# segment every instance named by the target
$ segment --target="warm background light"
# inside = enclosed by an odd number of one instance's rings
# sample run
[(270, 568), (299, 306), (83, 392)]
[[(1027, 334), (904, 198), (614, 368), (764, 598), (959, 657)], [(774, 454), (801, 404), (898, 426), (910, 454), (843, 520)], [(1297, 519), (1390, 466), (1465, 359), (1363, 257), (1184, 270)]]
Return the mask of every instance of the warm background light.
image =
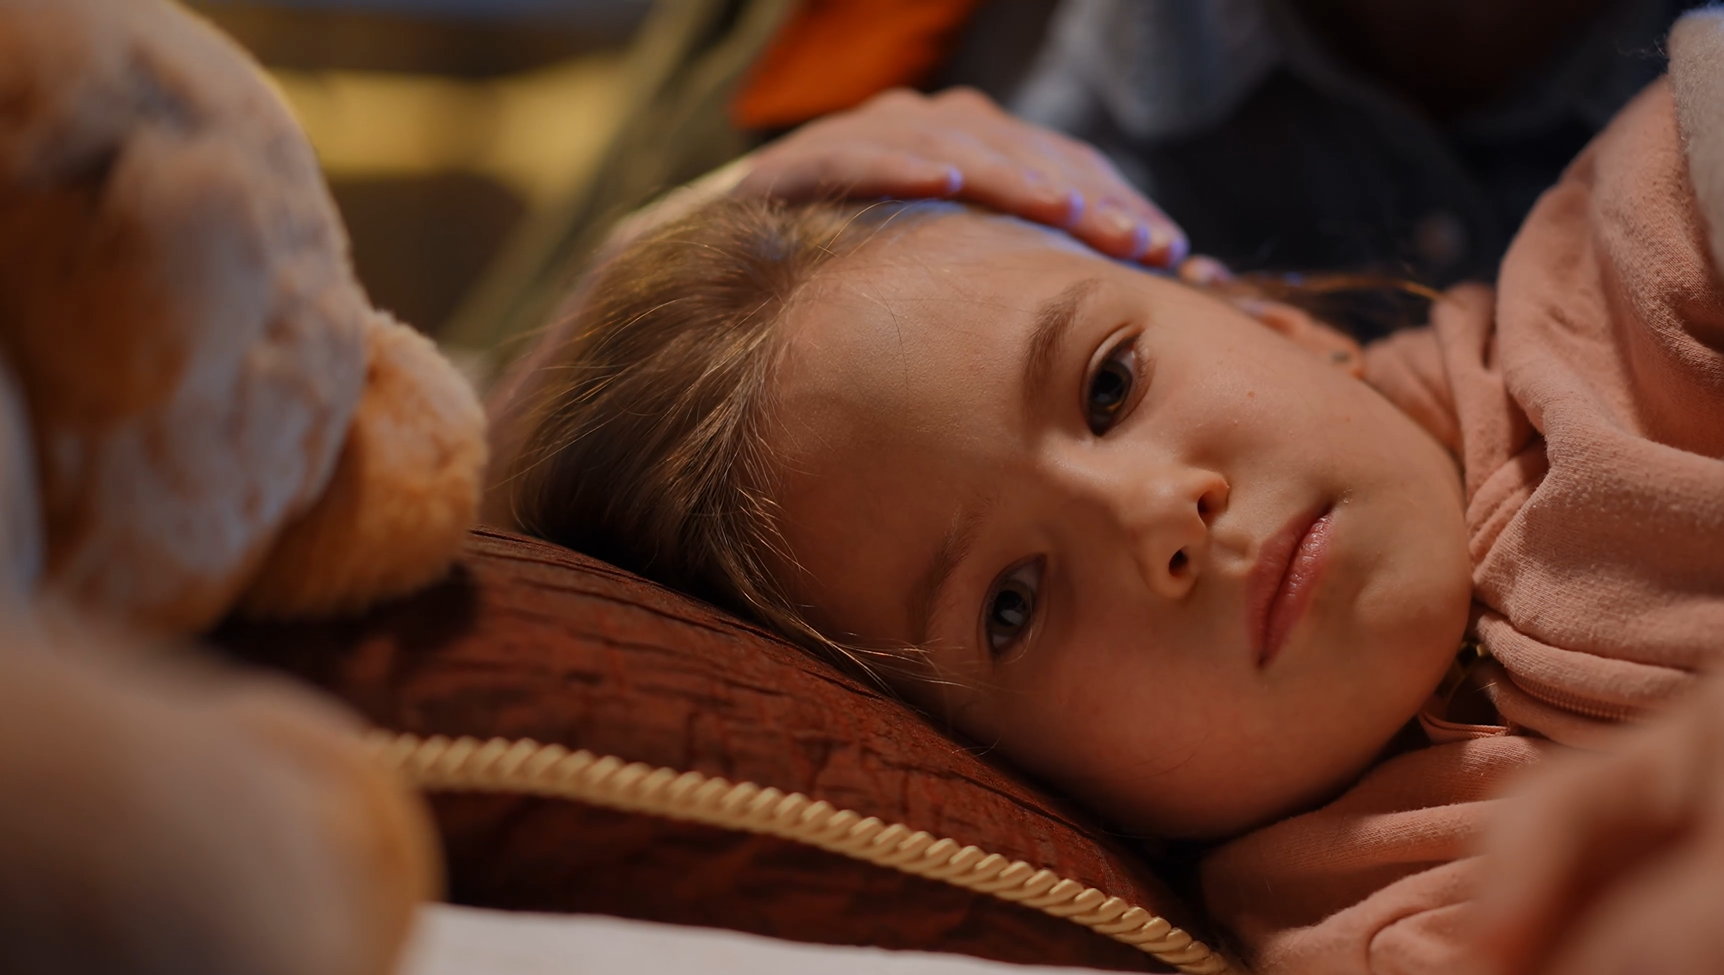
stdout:
[(301, 120), (330, 178), (376, 178), (462, 172), (494, 179), (532, 205), (554, 202), (586, 178), (618, 124), (627, 87), (620, 55), (594, 55), (499, 79), (470, 81), (431, 75), (339, 70), (317, 71), (276, 70), (271, 72)]
[(476, 288), (515, 240), (583, 192), (637, 94), (630, 46), (651, 5), (647, 0), (186, 0), (260, 59), (302, 123), (321, 161), (348, 230), (356, 269), (375, 303), (440, 339)]

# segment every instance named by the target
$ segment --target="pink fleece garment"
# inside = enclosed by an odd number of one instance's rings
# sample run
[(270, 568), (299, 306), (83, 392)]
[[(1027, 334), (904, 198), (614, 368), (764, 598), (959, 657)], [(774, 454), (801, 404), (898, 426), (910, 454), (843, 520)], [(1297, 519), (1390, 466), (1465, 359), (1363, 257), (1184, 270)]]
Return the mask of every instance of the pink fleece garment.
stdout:
[(1477, 637), (1495, 660), (1493, 699), (1507, 727), (1468, 728), (1426, 722), (1438, 744), (1385, 761), (1334, 803), (1231, 841), (1207, 858), (1201, 874), (1208, 908), (1234, 935), (1259, 973), (1385, 974), (1465, 971), (1466, 908), (1479, 863), (1468, 857), (1506, 779), (1558, 744), (1589, 748), (1613, 725), (1668, 706), (1724, 653), (1724, 291), (1711, 263), (1668, 81), (1659, 81), (1628, 105), (1536, 205), (1506, 256), (1496, 291), (1477, 285), (1454, 288), (1434, 309), (1431, 327), (1396, 335), (1367, 351), (1367, 380), (1452, 449), (1464, 470)]

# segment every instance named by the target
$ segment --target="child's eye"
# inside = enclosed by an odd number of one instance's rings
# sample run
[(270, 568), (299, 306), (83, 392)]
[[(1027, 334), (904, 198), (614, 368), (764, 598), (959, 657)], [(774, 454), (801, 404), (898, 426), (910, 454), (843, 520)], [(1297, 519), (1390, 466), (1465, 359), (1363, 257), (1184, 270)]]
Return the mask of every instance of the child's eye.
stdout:
[(990, 590), (983, 607), (983, 631), (988, 648), (995, 657), (999, 657), (1018, 643), (1028, 631), (1034, 619), (1043, 563), (1040, 557), (1008, 569)]
[(1128, 340), (1115, 347), (1099, 365), (1089, 380), (1085, 397), (1086, 420), (1092, 433), (1099, 437), (1113, 426), (1130, 397), (1136, 377), (1137, 359), (1134, 341)]

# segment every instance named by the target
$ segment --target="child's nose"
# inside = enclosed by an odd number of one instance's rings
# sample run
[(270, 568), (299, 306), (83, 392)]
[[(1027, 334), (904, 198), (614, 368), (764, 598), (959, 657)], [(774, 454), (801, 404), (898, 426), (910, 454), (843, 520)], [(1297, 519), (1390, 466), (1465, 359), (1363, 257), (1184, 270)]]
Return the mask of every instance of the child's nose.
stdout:
[(1171, 599), (1181, 599), (1191, 591), (1208, 560), (1213, 519), (1225, 509), (1229, 495), (1229, 485), (1219, 473), (1198, 468), (1180, 468), (1152, 472), (1147, 479), (1124, 485), (1118, 504), (1118, 522), (1137, 562), (1146, 584), (1152, 591)]

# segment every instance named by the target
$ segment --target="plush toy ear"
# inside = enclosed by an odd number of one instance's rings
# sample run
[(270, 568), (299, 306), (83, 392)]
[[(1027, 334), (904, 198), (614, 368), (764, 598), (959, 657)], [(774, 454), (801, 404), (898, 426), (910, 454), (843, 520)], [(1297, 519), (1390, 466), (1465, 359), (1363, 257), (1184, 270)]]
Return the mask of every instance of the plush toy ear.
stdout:
[(377, 311), (367, 330), (368, 373), (362, 396), (325, 494), (280, 535), (241, 601), (240, 611), (255, 618), (318, 615), (357, 610), (379, 600), (410, 592), (444, 575), (476, 518), (487, 452), (484, 414), (470, 385), (424, 336)]

